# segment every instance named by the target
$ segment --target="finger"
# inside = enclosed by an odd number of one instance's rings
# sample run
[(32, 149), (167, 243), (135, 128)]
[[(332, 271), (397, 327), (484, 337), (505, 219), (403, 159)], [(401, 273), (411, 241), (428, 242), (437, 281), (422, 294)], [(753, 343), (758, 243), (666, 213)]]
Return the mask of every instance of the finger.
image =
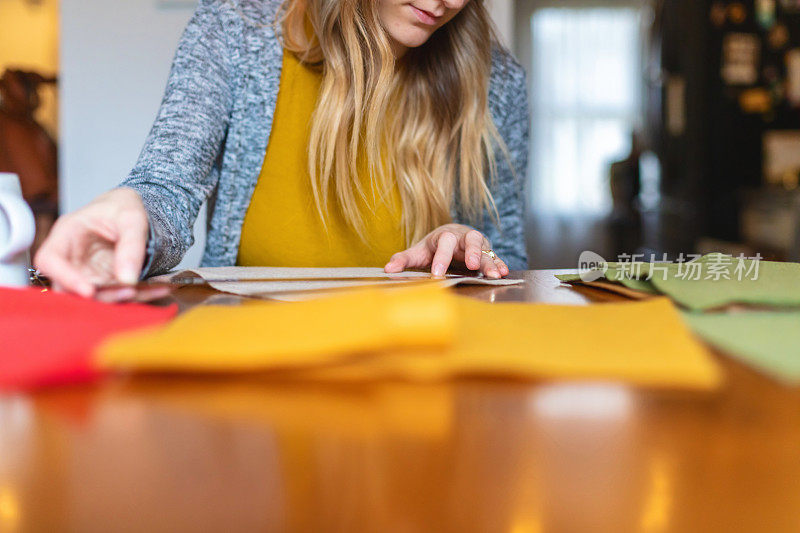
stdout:
[(114, 272), (117, 279), (120, 283), (132, 285), (138, 283), (145, 260), (147, 234), (146, 221), (138, 217), (130, 217), (120, 222), (119, 235), (115, 248)]
[(467, 233), (465, 239), (465, 264), (469, 270), (478, 270), (481, 266), (481, 253), (484, 248), (488, 249), (488, 242), (482, 233), (476, 230), (472, 230)]
[(89, 298), (93, 296), (95, 291), (94, 287), (90, 281), (79, 271), (63, 257), (61, 252), (57, 249), (48, 248), (40, 250), (36, 257), (35, 266), (42, 274), (51, 279), (56, 290), (68, 292), (72, 292), (84, 297)]
[(146, 303), (161, 299), (169, 296), (172, 291), (171, 287), (155, 287), (151, 289), (145, 289), (138, 291), (133, 301), (141, 303)]
[(394, 254), (384, 268), (385, 273), (398, 273), (404, 271), (409, 262), (408, 252), (399, 252), (401, 253)]
[(505, 277), (509, 275), (510, 271), (509, 267), (507, 265), (502, 259), (498, 258), (494, 261), (502, 277)]
[(483, 275), (490, 279), (500, 279), (501, 275), (500, 271), (494, 259), (492, 259), (488, 254), (482, 254), (482, 259), (481, 266), (480, 270)]
[(384, 269), (388, 273), (396, 273), (401, 272), (406, 269), (427, 267), (430, 263), (430, 256), (423, 246), (417, 245), (407, 250), (394, 255)]
[(438, 237), (436, 251), (433, 258), (431, 271), (434, 276), (444, 276), (452, 262), (455, 251), (458, 245), (458, 239), (456, 235), (448, 231), (443, 233)]
[(122, 287), (124, 288), (104, 289), (98, 290), (95, 296), (95, 299), (104, 303), (119, 303), (131, 301), (136, 297), (136, 289), (132, 287)]

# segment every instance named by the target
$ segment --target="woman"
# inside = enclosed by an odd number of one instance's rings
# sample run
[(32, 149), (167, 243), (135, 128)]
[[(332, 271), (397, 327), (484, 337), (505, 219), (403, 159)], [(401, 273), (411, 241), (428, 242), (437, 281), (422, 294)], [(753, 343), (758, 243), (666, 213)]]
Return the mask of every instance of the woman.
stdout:
[(483, 0), (202, 0), (178, 47), (162, 107), (135, 168), (119, 188), (108, 192), (83, 209), (60, 219), (35, 260), (37, 267), (60, 287), (90, 297), (99, 285), (116, 282), (134, 284), (140, 276), (165, 272), (177, 265), (193, 241), (192, 227), (202, 203), (209, 199), (209, 223), (203, 265), (336, 266), (384, 266), (387, 272), (429, 267), (434, 275), (443, 275), (454, 262), (495, 279), (527, 264), (523, 234), (522, 181), (526, 167), (528, 127), (524, 71), (496, 42)]

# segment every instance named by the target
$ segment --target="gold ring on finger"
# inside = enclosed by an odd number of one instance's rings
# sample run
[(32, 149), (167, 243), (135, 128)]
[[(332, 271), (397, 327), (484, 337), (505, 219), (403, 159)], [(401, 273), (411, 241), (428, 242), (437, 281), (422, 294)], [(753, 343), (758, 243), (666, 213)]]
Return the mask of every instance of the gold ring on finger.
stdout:
[(499, 258), (493, 250), (482, 250), (482, 254), (486, 255), (487, 256), (491, 259), (493, 260), (497, 260)]

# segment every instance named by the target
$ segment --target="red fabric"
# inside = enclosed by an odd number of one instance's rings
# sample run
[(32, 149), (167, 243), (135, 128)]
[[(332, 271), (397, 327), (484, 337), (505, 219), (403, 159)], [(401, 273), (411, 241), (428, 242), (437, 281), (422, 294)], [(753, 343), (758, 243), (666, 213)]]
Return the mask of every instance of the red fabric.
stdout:
[(97, 378), (102, 372), (92, 364), (92, 353), (95, 347), (112, 334), (166, 322), (177, 314), (177, 307), (161, 308), (138, 304), (106, 304), (70, 295), (35, 289), (0, 289), (0, 389), (28, 389), (46, 386), (84, 382)]

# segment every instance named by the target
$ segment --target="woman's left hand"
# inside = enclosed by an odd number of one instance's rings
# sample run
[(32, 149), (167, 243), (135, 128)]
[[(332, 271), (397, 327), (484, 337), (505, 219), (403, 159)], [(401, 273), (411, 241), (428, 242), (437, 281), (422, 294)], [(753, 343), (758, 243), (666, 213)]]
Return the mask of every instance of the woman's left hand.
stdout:
[(385, 268), (386, 273), (397, 273), (409, 268), (430, 268), (433, 276), (444, 276), (453, 261), (465, 265), (468, 270), (479, 271), (488, 278), (497, 279), (509, 275), (509, 268), (499, 257), (492, 259), (491, 254), (483, 253), (491, 250), (491, 243), (482, 233), (467, 226), (455, 224), (450, 224), (440, 227), (429, 234), (421, 241), (405, 251), (395, 254)]

